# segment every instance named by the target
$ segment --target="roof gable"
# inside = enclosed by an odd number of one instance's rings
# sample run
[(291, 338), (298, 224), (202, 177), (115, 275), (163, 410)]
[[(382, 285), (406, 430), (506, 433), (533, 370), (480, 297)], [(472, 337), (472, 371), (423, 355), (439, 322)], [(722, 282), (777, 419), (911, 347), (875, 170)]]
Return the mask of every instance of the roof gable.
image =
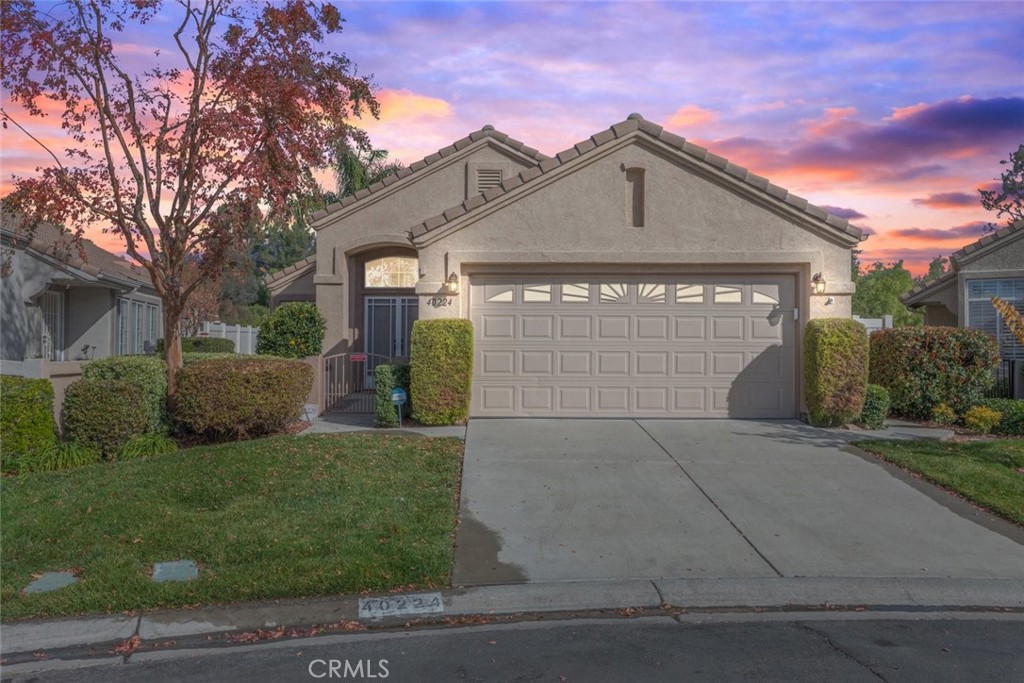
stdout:
[(412, 228), (413, 241), (418, 241), (431, 238), (431, 233), (441, 230), (463, 216), (510, 193), (521, 192), (521, 188), (581, 157), (593, 154), (599, 149), (608, 147), (617, 140), (642, 136), (721, 173), (727, 181), (750, 190), (763, 192), (769, 200), (805, 216), (834, 234), (851, 243), (864, 239), (862, 231), (849, 223), (846, 219), (836, 216), (760, 176), (674, 134), (657, 125), (645, 120), (639, 114), (632, 114), (626, 120), (598, 133), (551, 158), (543, 160), (536, 166), (527, 169), (479, 195), (474, 196), (436, 216), (431, 217)]
[(318, 230), (325, 226), (328, 217), (355, 204), (368, 197), (379, 194), (392, 187), (403, 185), (410, 176), (414, 176), (443, 160), (460, 156), (471, 148), (476, 149), (481, 144), (497, 144), (501, 149), (530, 163), (540, 163), (549, 157), (520, 141), (513, 138), (488, 124), (432, 154), (401, 169), (377, 182), (318, 211), (313, 214), (313, 229)]

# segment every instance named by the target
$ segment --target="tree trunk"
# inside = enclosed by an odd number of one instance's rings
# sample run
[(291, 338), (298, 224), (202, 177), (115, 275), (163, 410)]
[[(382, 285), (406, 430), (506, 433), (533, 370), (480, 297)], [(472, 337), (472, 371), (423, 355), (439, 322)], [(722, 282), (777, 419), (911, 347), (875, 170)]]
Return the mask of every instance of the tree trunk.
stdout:
[(163, 312), (164, 338), (164, 348), (167, 367), (167, 398), (168, 408), (170, 410), (177, 390), (176, 374), (183, 365), (180, 329), (180, 307), (168, 305), (165, 300)]

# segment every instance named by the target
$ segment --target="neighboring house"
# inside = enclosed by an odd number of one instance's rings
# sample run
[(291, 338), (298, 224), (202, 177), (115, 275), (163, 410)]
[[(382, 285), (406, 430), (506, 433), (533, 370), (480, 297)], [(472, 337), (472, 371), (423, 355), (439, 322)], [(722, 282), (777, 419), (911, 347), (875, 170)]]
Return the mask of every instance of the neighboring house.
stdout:
[(162, 321), (161, 304), (144, 270), (86, 240), (82, 241), (80, 251), (69, 234), (50, 224), (39, 225), (31, 241), (25, 244), (5, 218), (2, 229), (3, 256), (10, 259), (10, 273), (0, 279), (0, 302), (2, 306), (0, 355), (3, 373), (50, 376), (43, 368), (44, 364), (89, 360), (106, 356), (150, 353), (161, 334)]
[(370, 358), (407, 356), (412, 322), (417, 318), (468, 318), (475, 324), (472, 416), (645, 416), (791, 418), (805, 412), (802, 397), (801, 340), (807, 319), (851, 316), (850, 250), (862, 240), (861, 230), (756, 175), (633, 114), (628, 118), (550, 159), (489, 125), (316, 215), (317, 255), (267, 279), (274, 302), (313, 297), (327, 319), (325, 354), (368, 353)]
[(925, 325), (971, 327), (988, 331), (998, 339), (1004, 367), (1003, 375), (1016, 383), (1018, 397), (1024, 392), (1024, 383), (1020, 379), (1020, 369), (1024, 367), (1024, 347), (1016, 339), (991, 303), (991, 299), (997, 296), (1014, 304), (1018, 310), (1024, 311), (1024, 221), (1018, 221), (964, 247), (950, 256), (951, 270), (939, 277), (923, 283), (900, 298), (911, 308), (925, 308)]

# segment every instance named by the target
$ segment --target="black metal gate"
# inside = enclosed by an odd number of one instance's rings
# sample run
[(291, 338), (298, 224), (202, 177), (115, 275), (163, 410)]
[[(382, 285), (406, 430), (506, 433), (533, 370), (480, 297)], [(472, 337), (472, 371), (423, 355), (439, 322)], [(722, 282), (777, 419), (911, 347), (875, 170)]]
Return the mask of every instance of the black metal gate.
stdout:
[(386, 356), (355, 352), (324, 357), (324, 410), (339, 413), (375, 413), (375, 395), (373, 379), (375, 366), (395, 360)]

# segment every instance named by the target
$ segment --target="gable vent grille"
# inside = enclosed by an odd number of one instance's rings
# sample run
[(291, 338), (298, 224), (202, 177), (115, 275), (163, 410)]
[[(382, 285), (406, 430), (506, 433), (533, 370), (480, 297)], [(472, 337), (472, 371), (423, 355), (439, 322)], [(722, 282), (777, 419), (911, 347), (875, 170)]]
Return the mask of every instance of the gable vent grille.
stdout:
[(499, 169), (479, 169), (477, 172), (477, 192), (482, 193), (489, 189), (500, 185), (502, 181), (502, 171)]

